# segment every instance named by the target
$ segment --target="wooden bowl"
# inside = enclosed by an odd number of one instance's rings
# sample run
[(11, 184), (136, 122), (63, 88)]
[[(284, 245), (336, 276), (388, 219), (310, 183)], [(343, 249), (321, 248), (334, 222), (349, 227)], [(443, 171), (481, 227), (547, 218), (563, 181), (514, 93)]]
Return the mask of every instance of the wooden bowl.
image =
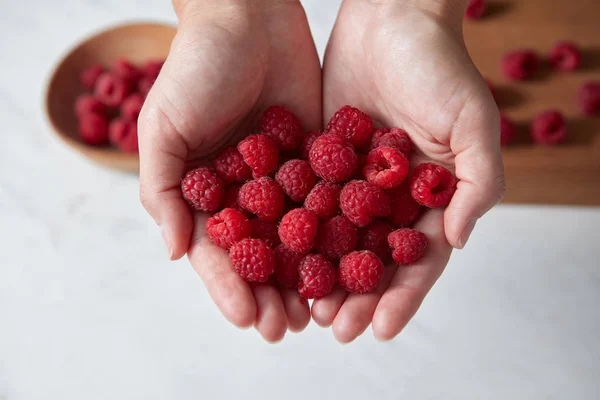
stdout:
[(58, 64), (53, 71), (46, 89), (46, 115), (55, 133), (66, 145), (92, 160), (107, 167), (129, 172), (139, 172), (139, 158), (137, 154), (124, 153), (112, 147), (93, 147), (79, 141), (77, 131), (77, 119), (73, 109), (75, 100), (85, 90), (79, 82), (80, 71), (93, 64), (100, 64), (107, 67), (120, 57), (125, 57), (136, 64), (141, 64), (149, 59), (157, 59), (166, 58), (176, 31), (175, 26), (155, 23), (132, 23), (113, 27), (92, 36), (76, 45)]

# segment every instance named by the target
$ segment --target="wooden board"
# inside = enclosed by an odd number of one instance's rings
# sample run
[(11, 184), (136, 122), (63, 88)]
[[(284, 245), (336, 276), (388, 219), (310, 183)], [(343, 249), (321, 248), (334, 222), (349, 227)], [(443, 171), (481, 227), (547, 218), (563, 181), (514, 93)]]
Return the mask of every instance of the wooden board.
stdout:
[[(585, 205), (600, 205), (600, 116), (586, 117), (579, 110), (576, 101), (576, 92), (583, 82), (589, 80), (600, 80), (600, 0), (488, 0), (490, 6), (488, 16), (478, 21), (465, 21), (465, 41), (475, 63), (485, 77), (497, 87), (499, 109), (519, 125), (519, 138), (516, 144), (503, 150), (508, 191), (504, 202)], [(519, 48), (533, 48), (543, 57), (556, 41), (569, 39), (581, 46), (583, 51), (583, 65), (579, 71), (570, 73), (552, 73), (544, 66), (532, 81), (520, 82), (510, 82), (500, 72), (500, 58), (508, 51)], [(560, 109), (569, 121), (569, 139), (567, 143), (554, 147), (535, 146), (528, 135), (528, 124), (535, 115), (550, 108)]]

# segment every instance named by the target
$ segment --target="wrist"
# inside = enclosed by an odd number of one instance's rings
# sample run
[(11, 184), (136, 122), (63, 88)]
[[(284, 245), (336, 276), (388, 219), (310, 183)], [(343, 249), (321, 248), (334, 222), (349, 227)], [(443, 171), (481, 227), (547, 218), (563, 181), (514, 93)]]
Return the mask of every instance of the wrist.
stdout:
[(286, 3), (299, 3), (300, 0), (172, 0), (173, 7), (177, 15), (180, 20), (188, 15), (197, 14), (204, 12), (217, 11), (236, 13), (243, 15), (243, 13), (265, 9)]
[(357, 1), (368, 2), (381, 7), (387, 7), (408, 12), (414, 11), (418, 11), (432, 15), (436, 18), (452, 25), (462, 25), (463, 17), (469, 0), (345, 0), (348, 1)]

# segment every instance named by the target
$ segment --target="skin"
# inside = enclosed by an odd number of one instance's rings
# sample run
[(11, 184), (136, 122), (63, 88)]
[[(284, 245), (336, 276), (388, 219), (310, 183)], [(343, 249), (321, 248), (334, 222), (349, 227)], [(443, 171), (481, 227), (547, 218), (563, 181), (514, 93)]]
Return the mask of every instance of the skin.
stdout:
[[(326, 52), (322, 72), (303, 9), (297, 0), (203, 0), (173, 1), (181, 24), (164, 68), (146, 100), (139, 121), (142, 203), (161, 229), (171, 260), (187, 255), (223, 315), (238, 328), (254, 326), (266, 341), (278, 342), (288, 331), (303, 331), (311, 317), (321, 326), (332, 326), (335, 337), (343, 343), (356, 339), (371, 324), (376, 337), (386, 341), (396, 336), (410, 320), (445, 267), (453, 248), (464, 247), (477, 219), (500, 200), (504, 192), (503, 170), (500, 152), (498, 111), (487, 87), (467, 55), (460, 28), (466, 0), (408, 0), (386, 1), (347, 0), (343, 3)], [(180, 193), (180, 180), (185, 171), (202, 163), (207, 156), (251, 133), (262, 111), (272, 104), (282, 104), (297, 113), (307, 131), (320, 128), (340, 106), (351, 104), (373, 116), (379, 123), (406, 129), (419, 150), (418, 161), (434, 160), (450, 167), (461, 181), (452, 202), (446, 209), (427, 212), (415, 226), (431, 239), (427, 255), (413, 266), (387, 269), (385, 279), (375, 293), (359, 296), (338, 291), (313, 303), (312, 309), (293, 291), (278, 289), (269, 284), (247, 284), (231, 269), (226, 252), (210, 243), (203, 227), (208, 216), (190, 212)]]

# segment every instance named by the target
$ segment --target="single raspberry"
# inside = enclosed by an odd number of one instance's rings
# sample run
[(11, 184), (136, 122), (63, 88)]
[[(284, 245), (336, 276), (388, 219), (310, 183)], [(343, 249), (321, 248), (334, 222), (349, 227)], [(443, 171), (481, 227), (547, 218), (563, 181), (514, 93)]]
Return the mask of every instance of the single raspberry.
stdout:
[(238, 200), (238, 194), (241, 188), (242, 184), (233, 184), (228, 186), (224, 195), (222, 206), (224, 208), (231, 208), (239, 210), (245, 212), (239, 205)]
[(332, 218), (322, 223), (319, 227), (316, 239), (316, 249), (319, 253), (324, 255), (331, 259), (339, 259), (344, 255), (356, 249), (357, 243), (357, 227), (344, 216), (340, 215)]
[(274, 277), (276, 281), (280, 286), (292, 289), (296, 289), (298, 286), (299, 277), (298, 270), (300, 263), (304, 257), (304, 255), (294, 252), (283, 244), (279, 244), (274, 250), (277, 262)]
[(252, 178), (252, 172), (249, 166), (244, 162), (243, 157), (236, 147), (232, 146), (224, 148), (213, 160), (213, 165), (218, 174), (222, 177), (222, 179), (229, 183), (234, 182), (244, 182)]
[(150, 78), (152, 81), (156, 80), (164, 64), (165, 60), (148, 60), (144, 65), (142, 69), (142, 73), (144, 77)]
[(487, 9), (486, 0), (470, 0), (465, 13), (465, 17), (472, 20), (478, 19), (482, 18), (485, 14)]
[(387, 219), (394, 228), (408, 227), (416, 220), (419, 215), (422, 206), (412, 197), (410, 188), (409, 181), (405, 181), (402, 185), (388, 192), (388, 196), (390, 197), (391, 205), (391, 211)]
[(410, 178), (410, 187), (412, 197), (420, 204), (430, 208), (435, 208), (447, 205), (450, 201), (456, 190), (457, 180), (451, 172), (442, 166), (432, 163), (424, 163), (419, 165), (414, 169)]
[(367, 225), (376, 217), (386, 217), (390, 212), (390, 199), (382, 189), (371, 183), (359, 180), (353, 180), (345, 185), (340, 194), (340, 207), (344, 215), (352, 222), (359, 227), (363, 227)]
[(374, 131), (371, 139), (370, 150), (371, 150), (379, 146), (379, 140), (387, 133), (391, 132), (391, 128), (389, 127), (382, 127)]
[(315, 140), (309, 153), (309, 159), (310, 165), (316, 174), (323, 179), (333, 182), (342, 182), (348, 180), (351, 176), (357, 162), (357, 156), (352, 145), (343, 138), (336, 135), (322, 135)]
[(130, 92), (130, 87), (127, 81), (111, 73), (103, 73), (97, 80), (94, 93), (95, 93), (96, 98), (105, 104), (110, 107), (117, 107), (121, 105)]
[(496, 91), (495, 87), (492, 82), (488, 79), (484, 79), (487, 86), (493, 97), (495, 101), (496, 99)]
[(308, 195), (304, 203), (305, 208), (315, 213), (320, 218), (324, 219), (332, 217), (340, 213), (339, 202), (339, 198), (342, 187), (337, 184), (325, 181), (319, 181), (314, 187)]
[(536, 71), (539, 63), (538, 58), (532, 50), (516, 50), (508, 53), (502, 58), (502, 72), (509, 78), (515, 80), (524, 80), (530, 78)]
[(263, 220), (269, 222), (277, 221), (283, 212), (284, 204), (284, 196), (278, 184), (272, 179), (268, 177), (262, 177), (246, 183), (242, 186), (238, 194), (238, 203), (244, 209), (256, 215)]
[(105, 115), (97, 113), (87, 113), (87, 114), (80, 116), (78, 130), (80, 139), (85, 143), (94, 146), (105, 145), (108, 139), (108, 120)]
[(309, 155), (310, 149), (311, 149), (314, 142), (318, 137), (323, 135), (323, 132), (319, 130), (315, 131), (310, 132), (303, 137), (300, 148), (301, 154), (302, 159), (307, 160), (309, 159)]
[(333, 290), (337, 281), (337, 271), (334, 264), (323, 255), (319, 254), (307, 254), (302, 260), (298, 268), (299, 279), (298, 290), (300, 296), (306, 299), (320, 298), (330, 294)]
[(406, 157), (399, 150), (389, 147), (377, 147), (368, 154), (365, 167), (362, 169), (366, 180), (384, 189), (391, 189), (400, 185), (406, 178), (409, 172), (409, 163)]
[(242, 212), (230, 208), (226, 208), (208, 219), (205, 225), (206, 231), (210, 239), (218, 246), (225, 249), (229, 249), (233, 244), (251, 236), (252, 230), (252, 225), (246, 216)]
[(151, 89), (155, 81), (155, 80), (150, 78), (146, 76), (143, 76), (137, 83), (137, 89), (138, 91), (142, 96), (146, 97)]
[(530, 129), (531, 129), (531, 136), (536, 143), (546, 145), (555, 145), (563, 142), (566, 140), (568, 131), (567, 129), (567, 125), (564, 118), (560, 112), (556, 110), (549, 110), (539, 115), (532, 121)]
[(281, 243), (279, 236), (277, 223), (273, 222), (268, 222), (264, 221), (257, 217), (250, 219), (252, 227), (252, 237), (265, 241), (270, 247), (274, 248)]
[(74, 110), (75, 108), (75, 113), (79, 118), (89, 113), (94, 113), (102, 115), (106, 114), (106, 108), (104, 104), (97, 99), (91, 94), (81, 94), (76, 100)]
[(328, 134), (337, 134), (347, 139), (355, 148), (360, 148), (364, 145), (369, 143), (374, 130), (374, 125), (372, 119), (365, 113), (356, 108), (346, 105), (337, 111), (330, 120), (325, 131)]
[(275, 142), (266, 136), (261, 134), (249, 136), (237, 144), (237, 149), (242, 155), (245, 163), (251, 168), (255, 178), (268, 175), (272, 172), (276, 170), (279, 162), (279, 151)]
[[(398, 128), (387, 128), (388, 131), (376, 137), (375, 134), (371, 144), (372, 149), (379, 147), (390, 147), (398, 150), (407, 158), (411, 156), (413, 144), (408, 134), (405, 130)], [(377, 132), (384, 132), (383, 129)]]
[(229, 258), (234, 270), (245, 280), (251, 282), (266, 282), (271, 274), (275, 271), (276, 265), (276, 259), (274, 251), (263, 241), (259, 239), (252, 239), (246, 238), (232, 245), (229, 252)]
[(261, 133), (273, 140), (278, 145), (281, 150), (290, 150), (298, 148), (303, 135), (303, 131), (299, 119), (289, 110), (282, 106), (270, 106), (263, 114), (260, 121), (259, 126)]
[(500, 124), (500, 142), (502, 146), (508, 146), (514, 139), (516, 137), (517, 131), (515, 124), (505, 115), (501, 113)]
[(299, 253), (306, 254), (313, 248), (319, 224), (319, 218), (312, 212), (303, 208), (296, 208), (284, 215), (280, 223), (278, 232), (282, 243), (292, 250)]
[(578, 101), (583, 112), (588, 115), (592, 115), (598, 113), (600, 110), (600, 82), (589, 81), (582, 85), (578, 92)]
[(368, 250), (374, 253), (384, 262), (388, 262), (391, 258), (391, 252), (387, 240), (388, 235), (392, 232), (392, 228), (386, 223), (382, 221), (376, 220), (367, 226), (359, 230), (358, 235), (357, 250)]
[(115, 75), (121, 78), (127, 82), (131, 85), (135, 85), (139, 79), (142, 75), (142, 73), (137, 67), (127, 60), (123, 58), (118, 58), (114, 63), (111, 70)]
[(121, 106), (121, 116), (131, 121), (137, 122), (138, 118), (144, 102), (144, 97), (138, 93), (133, 93), (126, 98), (123, 102)]
[(181, 185), (183, 196), (190, 205), (197, 210), (208, 212), (214, 212), (218, 210), (223, 198), (225, 190), (225, 185), (212, 168), (204, 167), (199, 168), (189, 171), (183, 179)]
[(291, 160), (283, 164), (276, 173), (275, 178), (285, 194), (291, 198), (295, 202), (303, 202), (314, 186), (316, 182), (316, 177), (307, 161), (300, 160)]
[(580, 66), (582, 57), (579, 48), (573, 42), (559, 42), (553, 46), (549, 54), (549, 62), (555, 70), (564, 71), (571, 71), (576, 69)]
[(380, 258), (372, 251), (364, 250), (362, 251), (354, 251), (341, 258), (339, 268), (339, 281), (341, 286), (349, 292), (361, 294), (367, 293), (375, 290), (382, 278), (384, 273), (384, 265)]
[(91, 90), (95, 87), (97, 79), (105, 72), (104, 68), (100, 65), (96, 64), (88, 67), (83, 70), (80, 75), (80, 82), (86, 89)]
[(365, 178), (364, 175), (363, 171), (365, 166), (367, 162), (367, 155), (365, 154), (357, 154), (357, 161), (354, 170), (352, 174), (351, 179), (357, 179), (361, 180)]
[(110, 123), (109, 130), (109, 139), (111, 143), (122, 151), (128, 153), (137, 153), (139, 149), (138, 142), (137, 123), (123, 119), (115, 119)]
[(388, 243), (392, 250), (392, 257), (399, 265), (409, 265), (421, 259), (425, 254), (428, 247), (428, 237), (423, 233), (413, 229), (403, 228), (392, 232), (388, 236)]

